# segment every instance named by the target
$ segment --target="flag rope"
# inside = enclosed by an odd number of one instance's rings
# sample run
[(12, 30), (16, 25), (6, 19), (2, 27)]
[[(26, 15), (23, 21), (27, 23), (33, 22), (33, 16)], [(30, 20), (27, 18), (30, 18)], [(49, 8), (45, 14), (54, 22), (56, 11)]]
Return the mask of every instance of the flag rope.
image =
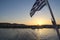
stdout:
[(60, 40), (60, 36), (58, 27), (56, 26), (56, 22), (52, 11), (50, 6), (48, 0), (46, 0), (46, 4), (47, 4), (51, 14), (53, 21), (52, 19), (52, 24), (53, 24), (55, 31), (56, 29), (57, 35), (59, 39)]

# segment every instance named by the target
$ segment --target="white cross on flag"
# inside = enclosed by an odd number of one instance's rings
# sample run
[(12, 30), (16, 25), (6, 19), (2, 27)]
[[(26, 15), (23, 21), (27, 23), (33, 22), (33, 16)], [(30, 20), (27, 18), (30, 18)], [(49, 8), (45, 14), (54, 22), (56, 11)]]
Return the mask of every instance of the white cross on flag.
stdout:
[(36, 0), (36, 1), (33, 6), (30, 12), (30, 13), (31, 18), (35, 13), (37, 11), (41, 10), (46, 4), (45, 0)]

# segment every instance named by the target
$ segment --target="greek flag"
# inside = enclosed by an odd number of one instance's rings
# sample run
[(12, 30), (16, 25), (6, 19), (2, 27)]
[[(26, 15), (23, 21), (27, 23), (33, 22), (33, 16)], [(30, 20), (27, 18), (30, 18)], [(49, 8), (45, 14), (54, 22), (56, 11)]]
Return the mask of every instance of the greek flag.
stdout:
[(31, 18), (35, 13), (37, 11), (41, 10), (46, 4), (45, 0), (36, 0), (36, 1), (33, 6), (30, 12), (30, 13)]

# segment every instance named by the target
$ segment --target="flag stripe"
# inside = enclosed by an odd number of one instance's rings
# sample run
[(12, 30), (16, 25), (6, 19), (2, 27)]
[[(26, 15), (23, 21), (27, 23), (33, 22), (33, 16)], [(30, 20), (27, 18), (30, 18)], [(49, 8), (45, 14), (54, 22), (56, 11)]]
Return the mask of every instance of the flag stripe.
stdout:
[(37, 0), (36, 1), (33, 6), (31, 10), (31, 11), (36, 9), (39, 3), (39, 1)]
[(34, 7), (38, 5), (39, 4), (39, 0), (36, 0), (36, 1), (33, 6)]
[(46, 5), (45, 0), (36, 0), (36, 1), (33, 6), (30, 12), (30, 16), (32, 17), (35, 13), (35, 12), (40, 10)]
[(41, 10), (46, 4), (45, 2), (44, 4), (43, 4), (39, 7), (38, 7), (37, 11)]
[(31, 11), (34, 10), (35, 10), (45, 2), (45, 0), (43, 1), (36, 6), (34, 6), (35, 5), (38, 3), (35, 3), (32, 8)]
[(37, 11), (38, 11), (43, 8), (46, 4), (44, 0), (43, 2), (40, 3), (36, 10)]
[(31, 17), (34, 15), (37, 10), (38, 10), (38, 11), (42, 9), (46, 4), (43, 4), (43, 5), (39, 7), (39, 8), (35, 10), (30, 13)]
[(35, 11), (32, 11), (30, 14), (31, 18), (35, 13)]

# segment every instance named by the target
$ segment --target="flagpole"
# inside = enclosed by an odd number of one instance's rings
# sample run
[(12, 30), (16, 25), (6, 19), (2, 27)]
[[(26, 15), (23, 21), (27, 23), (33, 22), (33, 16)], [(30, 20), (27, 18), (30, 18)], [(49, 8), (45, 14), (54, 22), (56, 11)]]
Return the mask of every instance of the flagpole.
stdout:
[(52, 19), (52, 23), (55, 29), (56, 29), (57, 35), (59, 39), (60, 40), (59, 30), (57, 26), (56, 27), (56, 22), (52, 11), (50, 6), (48, 0), (46, 0), (46, 4), (47, 4), (51, 14), (53, 21)]

